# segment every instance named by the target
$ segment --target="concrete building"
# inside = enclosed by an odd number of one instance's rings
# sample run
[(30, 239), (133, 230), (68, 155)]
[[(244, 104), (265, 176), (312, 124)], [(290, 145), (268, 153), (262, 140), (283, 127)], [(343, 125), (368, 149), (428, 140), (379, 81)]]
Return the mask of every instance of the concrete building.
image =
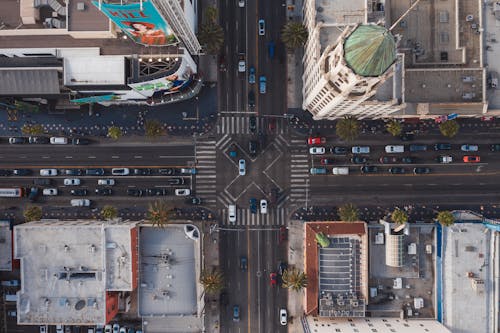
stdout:
[(87, 220), (66, 221), (44, 220), (14, 226), (14, 257), (21, 260), (21, 289), (18, 293), (17, 310), (18, 324), (36, 325), (40, 324), (91, 325), (108, 323), (118, 313), (118, 293), (124, 291), (133, 291), (138, 285), (138, 233), (136, 222), (122, 221), (118, 223)]
[(11, 271), (13, 267), (12, 249), (12, 230), (10, 221), (0, 221), (0, 271)]

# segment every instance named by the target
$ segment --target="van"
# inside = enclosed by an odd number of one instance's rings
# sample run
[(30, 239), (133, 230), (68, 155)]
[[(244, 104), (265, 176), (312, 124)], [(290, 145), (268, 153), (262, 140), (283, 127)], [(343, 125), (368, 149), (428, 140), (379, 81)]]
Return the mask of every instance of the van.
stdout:
[(229, 205), (228, 208), (228, 217), (229, 221), (231, 224), (235, 224), (236, 222), (236, 205)]
[(385, 148), (386, 153), (404, 153), (404, 145), (386, 145)]
[(51, 137), (50, 139), (50, 143), (53, 144), (66, 144), (68, 143), (68, 139), (64, 137)]
[(349, 168), (347, 167), (334, 167), (332, 170), (332, 174), (335, 175), (348, 175), (349, 173)]

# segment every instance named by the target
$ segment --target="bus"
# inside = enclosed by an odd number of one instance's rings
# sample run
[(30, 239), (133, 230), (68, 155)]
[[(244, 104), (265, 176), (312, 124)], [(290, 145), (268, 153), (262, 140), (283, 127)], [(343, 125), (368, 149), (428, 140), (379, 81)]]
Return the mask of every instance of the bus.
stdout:
[(0, 188), (0, 197), (22, 197), (24, 193), (23, 188)]

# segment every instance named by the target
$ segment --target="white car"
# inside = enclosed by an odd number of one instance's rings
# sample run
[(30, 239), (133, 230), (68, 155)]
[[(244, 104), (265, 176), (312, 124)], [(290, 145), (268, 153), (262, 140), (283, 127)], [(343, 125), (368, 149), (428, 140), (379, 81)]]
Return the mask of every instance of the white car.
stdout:
[(284, 326), (287, 325), (287, 310), (283, 308), (281, 308), (279, 314), (280, 320), (280, 324)]
[(43, 189), (42, 193), (44, 194), (42, 195), (49, 196), (53, 196), (58, 195), (58, 190), (55, 188), (46, 188), (44, 189)]
[(244, 72), (246, 71), (246, 67), (245, 60), (239, 60), (238, 63), (238, 71), (240, 72)]
[(121, 327), (119, 331), (119, 333), (127, 333), (126, 328), (125, 327)]
[(64, 185), (69, 186), (76, 186), (81, 184), (81, 183), (80, 179), (76, 178), (67, 178), (65, 179), (64, 180)]
[(321, 154), (325, 154), (326, 151), (324, 147), (311, 147), (309, 150), (310, 154), (315, 155)]
[(57, 169), (41, 169), (40, 171), (40, 175), (43, 176), (56, 176), (58, 174)]
[(90, 206), (91, 202), (89, 199), (72, 199), (70, 202), (71, 206), (76, 207), (86, 207)]
[(56, 333), (64, 333), (64, 326), (62, 325), (56, 325)]
[(130, 170), (127, 168), (112, 168), (112, 175), (124, 175), (122, 176), (128, 175), (130, 174)]
[(260, 36), (264, 36), (265, 34), (265, 21), (262, 19), (261, 18), (258, 22), (258, 32)]
[(68, 139), (64, 137), (51, 137), (50, 139), (50, 143), (53, 144), (66, 144), (68, 143)]
[(105, 325), (104, 329), (104, 333), (112, 333), (112, 325), (108, 325), (110, 324), (106, 325)]
[(267, 214), (268, 211), (267, 206), (268, 208), (267, 200), (263, 199), (261, 199), (260, 202), (260, 213), (263, 214)]
[(115, 185), (115, 180), (113, 179), (99, 179), (97, 183), (99, 185), (111, 186)]
[(235, 224), (236, 222), (236, 205), (229, 205), (228, 208), (228, 217), (229, 221), (231, 224)]
[(246, 173), (246, 161), (244, 159), (240, 159), (239, 162), (239, 175), (240, 175), (244, 176)]
[(119, 324), (114, 324), (113, 327), (113, 333), (119, 333), (120, 328)]
[(465, 152), (474, 152), (478, 151), (478, 147), (477, 145), (473, 145), (465, 144), (461, 146), (461, 150)]
[(355, 154), (369, 154), (370, 152), (370, 147), (368, 146), (353, 146), (352, 149), (352, 153)]
[(175, 195), (178, 196), (187, 196), (191, 194), (191, 193), (190, 189), (175, 189)]
[(245, 5), (245, 0), (239, 0), (238, 3), (239, 7), (244, 7)]

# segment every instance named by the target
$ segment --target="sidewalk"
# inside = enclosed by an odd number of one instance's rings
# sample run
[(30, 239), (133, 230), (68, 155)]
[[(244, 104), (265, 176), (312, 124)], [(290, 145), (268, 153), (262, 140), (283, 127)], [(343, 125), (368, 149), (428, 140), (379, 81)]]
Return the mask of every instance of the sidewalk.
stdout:
[[(203, 225), (203, 249), (202, 247), (204, 263), (203, 264), (203, 269), (210, 270), (214, 267), (219, 268), (219, 233), (214, 231), (211, 227), (216, 225), (216, 222), (211, 224), (205, 223)], [(205, 308), (204, 325), (205, 329), (204, 332), (215, 333), (219, 332), (220, 328), (220, 306), (219, 295), (210, 296), (205, 294)]]
[[(304, 271), (304, 255), (303, 251), (304, 235), (303, 222), (295, 220), (290, 220), (288, 228), (288, 240), (289, 244), (288, 259), (288, 263), (289, 267), (293, 267), (299, 269), (300, 271)], [(304, 298), (304, 291), (297, 292), (290, 290), (288, 292), (288, 303), (287, 305), (289, 321), (288, 328), (288, 332), (301, 332), (303, 331), (300, 319), (304, 312), (303, 306)]]

